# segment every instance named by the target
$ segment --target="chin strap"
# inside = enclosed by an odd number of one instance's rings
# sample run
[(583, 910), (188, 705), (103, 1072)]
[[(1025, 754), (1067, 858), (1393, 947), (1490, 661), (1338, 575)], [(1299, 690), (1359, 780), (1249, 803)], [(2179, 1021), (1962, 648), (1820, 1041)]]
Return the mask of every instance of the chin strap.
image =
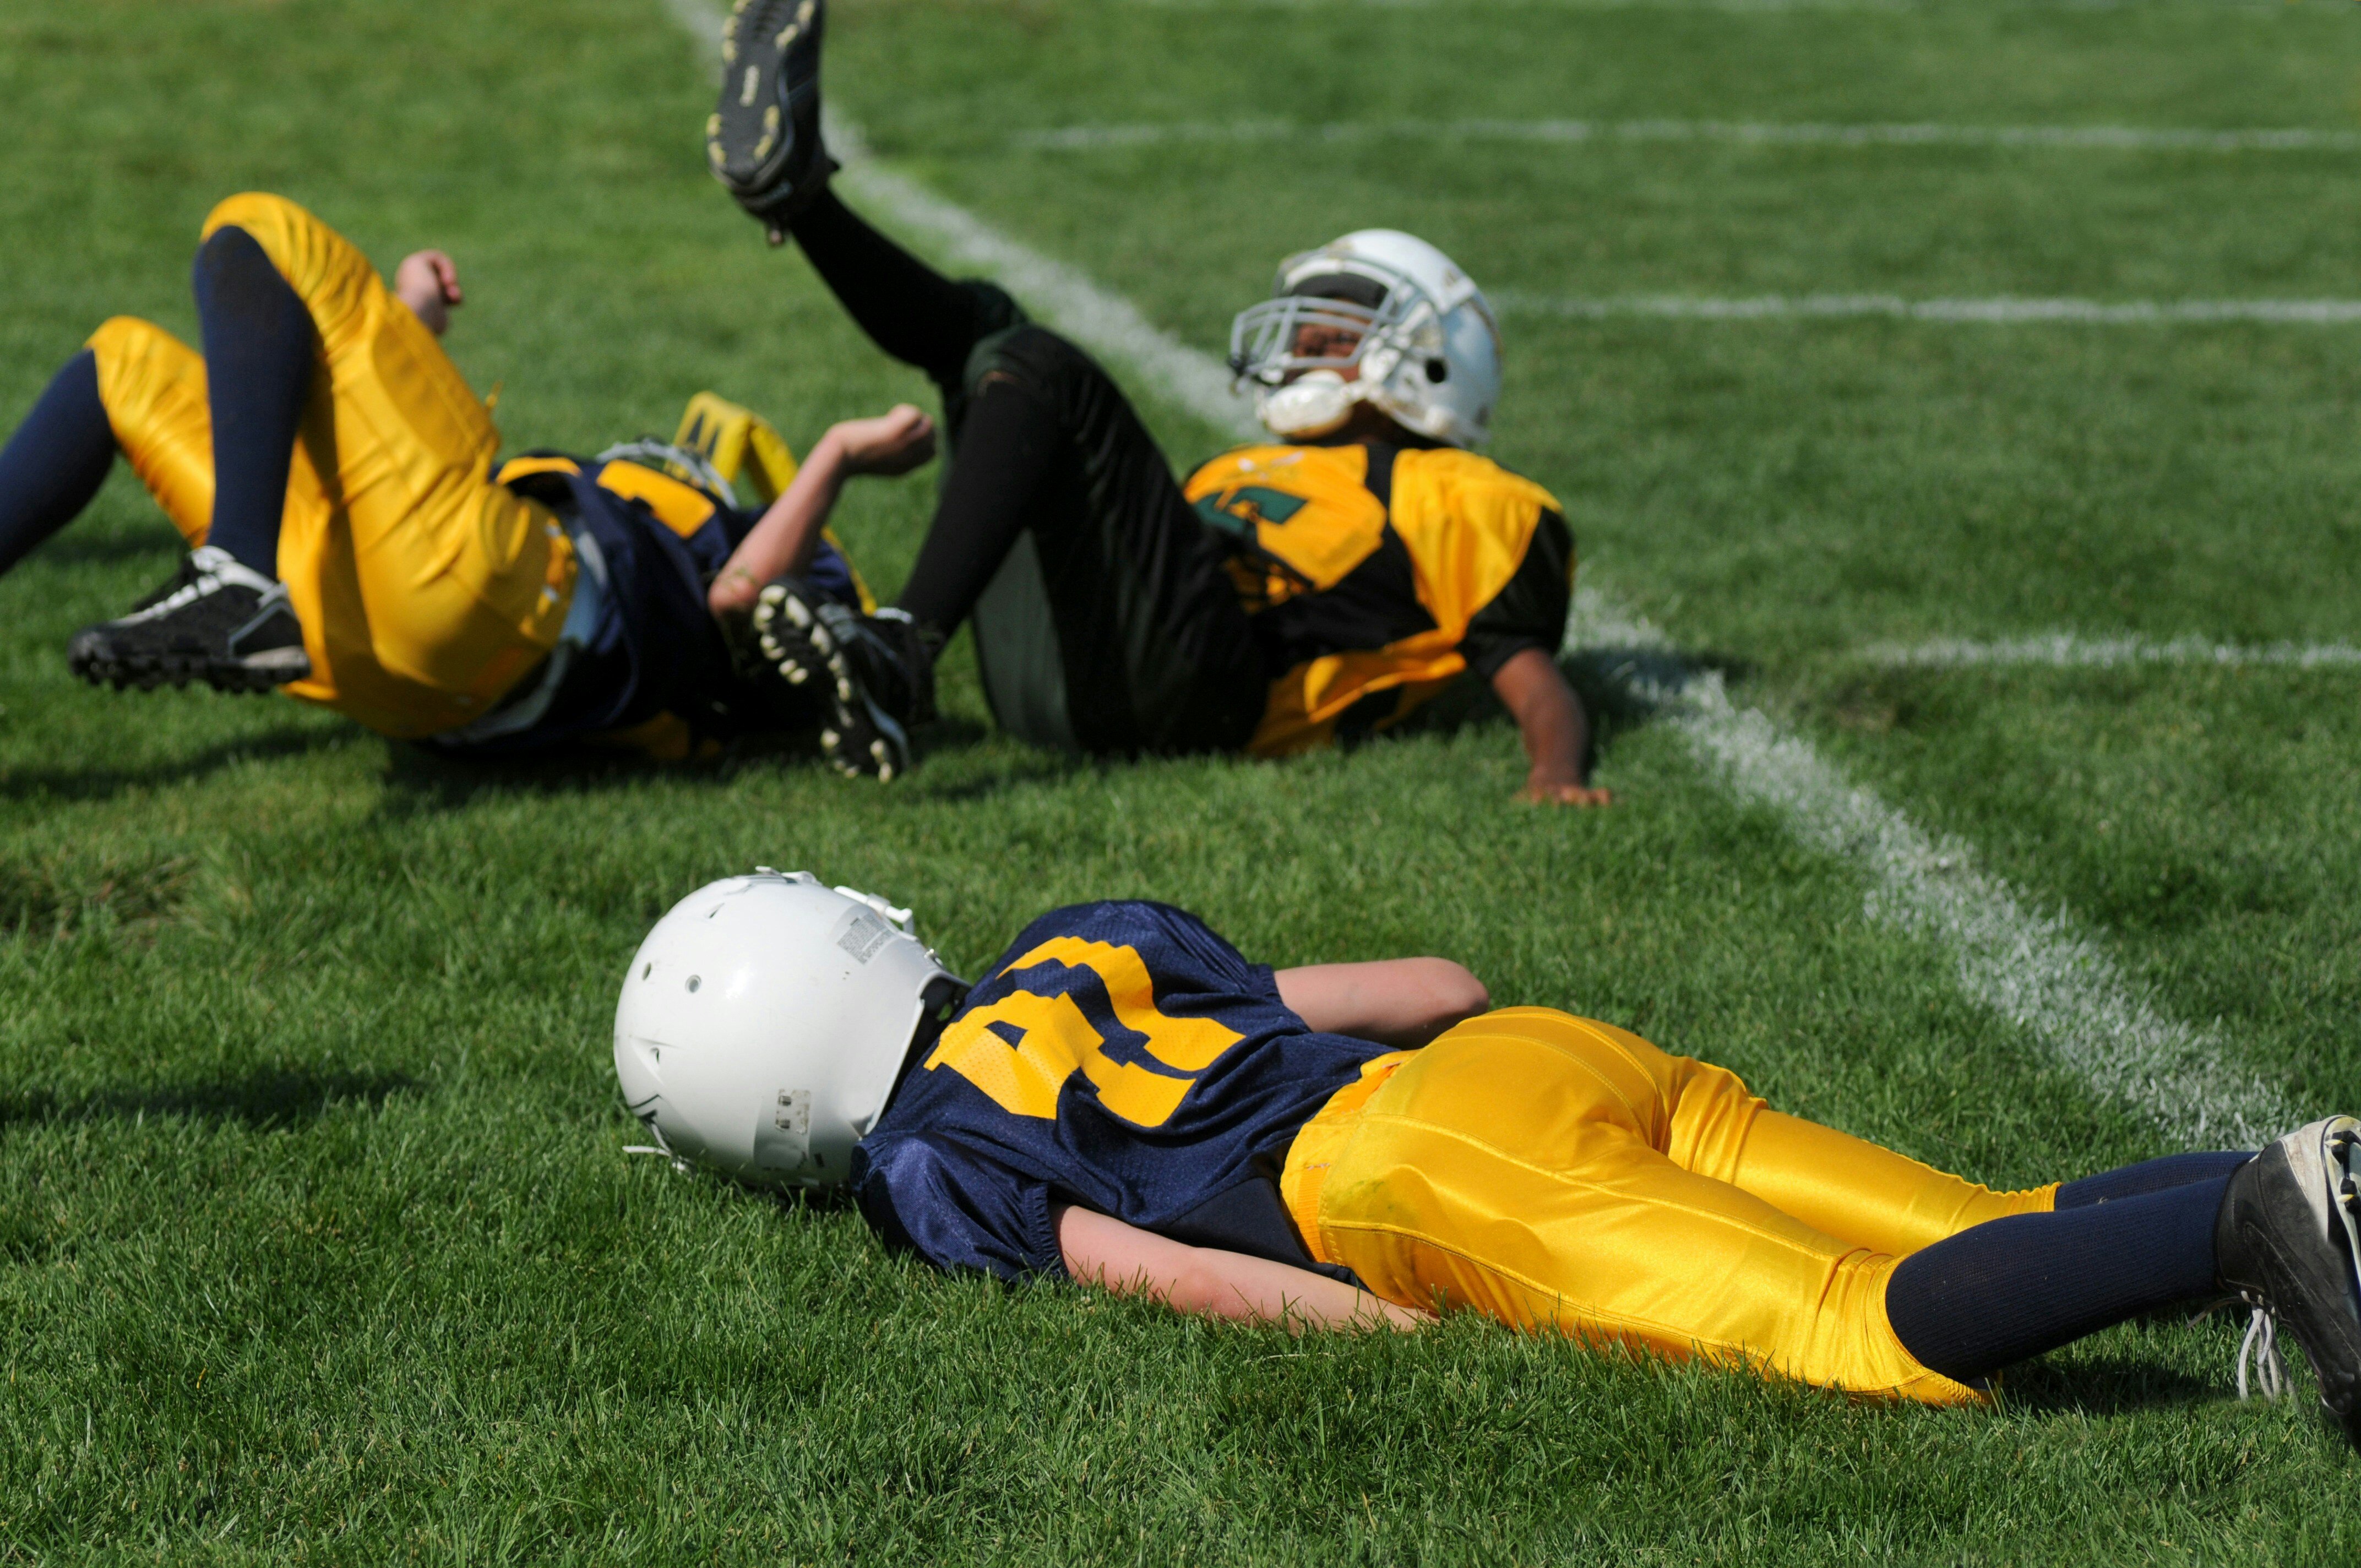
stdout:
[(669, 1160), (676, 1173), (686, 1174), (691, 1170), (690, 1165), (670, 1149), (659, 1129), (652, 1120), (642, 1124), (650, 1136), (656, 1140), (653, 1145), (625, 1146), (621, 1152), (627, 1156), (660, 1156)]

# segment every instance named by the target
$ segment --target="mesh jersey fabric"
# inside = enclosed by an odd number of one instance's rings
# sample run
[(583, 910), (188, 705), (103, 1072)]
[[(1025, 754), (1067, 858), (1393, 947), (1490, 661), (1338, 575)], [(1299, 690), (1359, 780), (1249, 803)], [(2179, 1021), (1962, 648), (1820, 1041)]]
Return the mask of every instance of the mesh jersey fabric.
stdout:
[(1032, 923), (993, 967), (927, 1054), (913, 1064), (877, 1125), (855, 1149), (851, 1186), (862, 1213), (884, 1240), (948, 1270), (979, 1269), (1010, 1279), (1064, 1271), (1051, 1217), (1054, 1205), (1072, 1202), (1173, 1239), (1253, 1253), (1348, 1278), (1346, 1270), (1313, 1263), (1278, 1203), (1277, 1177), (1298, 1130), (1386, 1047), (1312, 1030), (1279, 1000), (1271, 968), (1249, 961), (1195, 916), (1161, 904), (1117, 900), (1059, 909)]

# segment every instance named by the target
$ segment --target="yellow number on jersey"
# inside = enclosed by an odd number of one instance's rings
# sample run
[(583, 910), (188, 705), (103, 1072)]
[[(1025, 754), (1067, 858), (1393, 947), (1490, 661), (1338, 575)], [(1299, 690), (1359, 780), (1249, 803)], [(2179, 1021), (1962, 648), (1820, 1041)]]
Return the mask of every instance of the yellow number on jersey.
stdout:
[[(1107, 1110), (1137, 1126), (1155, 1127), (1168, 1122), (1199, 1073), (1244, 1036), (1211, 1019), (1170, 1018), (1156, 1006), (1151, 978), (1133, 948), (1059, 937), (1012, 961), (1004, 973), (1049, 962), (1090, 971), (1101, 979), (1120, 1024), (1143, 1036), (1151, 1058), (1189, 1076), (1172, 1076), (1136, 1063), (1117, 1062), (1105, 1053), (1105, 1039), (1069, 994), (1044, 995), (1024, 991), (967, 1014), (948, 1028), (924, 1064), (928, 1071), (947, 1065), (1010, 1113), (1054, 1120), (1060, 1089), (1077, 1069), (1092, 1082)], [(995, 1023), (1018, 1035), (1012, 1046)]]

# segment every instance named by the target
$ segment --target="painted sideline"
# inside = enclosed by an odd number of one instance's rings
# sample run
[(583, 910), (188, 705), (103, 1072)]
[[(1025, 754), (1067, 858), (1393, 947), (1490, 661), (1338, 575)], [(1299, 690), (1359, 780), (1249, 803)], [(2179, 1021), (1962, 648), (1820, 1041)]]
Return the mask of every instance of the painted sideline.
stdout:
[(1587, 588), (1578, 591), (1567, 641), (1614, 669), (1620, 655), (1626, 684), (1662, 703), (1700, 759), (1720, 773), (1740, 800), (1775, 811), (1804, 843), (1861, 866), (1871, 883), (1863, 912), (1872, 922), (1934, 938), (1949, 952), (1962, 993), (2026, 1030), (2096, 1090), (2151, 1116), (2161, 1128), (2199, 1146), (2257, 1147), (2299, 1121), (2282, 1093), (2235, 1060), (2218, 1036), (2166, 1016), (2066, 913), (2037, 914), (2004, 880), (1978, 868), (1973, 848), (1954, 838), (1934, 838), (1870, 791), (1852, 784), (1806, 741), (1761, 712), (1731, 702), (1719, 673), (1692, 671), (1660, 630)]
[(2309, 127), (2203, 128), (2120, 126), (1991, 126), (1916, 123), (1772, 123), (1663, 119), (1605, 122), (1547, 118), (1525, 120), (1392, 121), (1297, 124), (1275, 120), (1075, 126), (1019, 130), (1006, 137), (1009, 146), (1025, 150), (1084, 151), (1180, 143), (1345, 144), (1382, 140), (1472, 140), (1568, 145), (1599, 142), (1704, 142), (1748, 145), (1854, 148), (1932, 146), (2216, 153), (2361, 151), (2361, 131)]
[[(1128, 0), (1132, 5), (1162, 9), (1363, 9), (1388, 10), (1466, 9), (1472, 5), (1500, 9), (1644, 10), (1743, 13), (1824, 12), (1927, 12), (1967, 7), (1945, 5), (1940, 0)], [(2043, 12), (2183, 9), (2206, 14), (2271, 16), (2287, 12), (2292, 0), (2188, 0), (2169, 7), (2157, 0), (1994, 0), (1983, 9)]]
[(1946, 669), (1995, 666), (2041, 666), (2061, 668), (2114, 668), (2153, 665), (2260, 666), (2306, 669), (2361, 667), (2361, 646), (2345, 642), (2235, 644), (2189, 635), (2162, 641), (2127, 636), (2092, 638), (2060, 632), (1994, 641), (1937, 639), (1916, 644), (1878, 643), (1861, 650), (1861, 658), (1887, 667)]
[[(2293, 1123), (2278, 1094), (2249, 1072), (2231, 1067), (2216, 1038), (2166, 1019), (2125, 981), (2110, 959), (2065, 918), (2029, 914), (2003, 882), (1973, 868), (1971, 850), (1952, 840), (1935, 841), (1872, 794), (1850, 784), (1805, 740), (1730, 699), (1718, 674), (1688, 673), (1664, 634), (1586, 587), (1569, 620), (1568, 646), (1630, 653), (1621, 679), (1666, 708), (1693, 751), (1744, 803), (1774, 810), (1806, 844), (1861, 864), (1872, 881), (1864, 909), (1873, 922), (1934, 937), (1952, 951), (1961, 989), (1973, 1000), (2027, 1029), (2063, 1064), (2170, 1134), (2195, 1144), (2257, 1146)], [(856, 160), (857, 132), (833, 121), (827, 135), (863, 198), (896, 221), (937, 237), (961, 259), (994, 268), (1060, 327), (1092, 349), (1131, 361), (1159, 390), (1216, 427), (1248, 433), (1226, 368), (1159, 331), (1131, 305), (896, 174)], [(710, 39), (719, 21), (698, 0), (664, 0), (669, 12), (700, 39)]]
[(1642, 318), (1728, 321), (1882, 318), (1947, 324), (2156, 325), (2246, 323), (2282, 325), (2342, 325), (2361, 323), (2361, 299), (2236, 299), (2103, 302), (2085, 299), (2009, 296), (1909, 300), (1887, 294), (1832, 294), (1723, 297), (1669, 295), (1556, 296), (1504, 289), (1488, 295), (1500, 313), (1581, 320)]

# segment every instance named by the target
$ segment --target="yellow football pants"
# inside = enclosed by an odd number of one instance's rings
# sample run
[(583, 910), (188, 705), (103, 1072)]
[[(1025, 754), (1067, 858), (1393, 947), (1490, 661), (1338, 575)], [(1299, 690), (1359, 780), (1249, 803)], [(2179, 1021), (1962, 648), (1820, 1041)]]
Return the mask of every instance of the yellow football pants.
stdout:
[(1996, 1193), (1854, 1137), (1769, 1110), (1728, 1069), (1667, 1054), (1625, 1030), (1543, 1008), (1500, 1010), (1456, 1026), (1422, 1050), (1379, 1057), (1321, 1111), (1290, 1147), (1281, 1188), (1299, 1229), (1320, 1261), (1349, 1266), (1378, 1296), (1404, 1306), (1474, 1308), (1510, 1324), (1709, 1359), (1864, 1395), (1955, 1404), (1983, 1396), (1916, 1363), (1896, 1338), (1884, 1311), (1885, 1282), (1901, 1256), (1985, 1220), (2052, 1208), (2056, 1187)]
[[(419, 738), (466, 724), (486, 712), (554, 648), (570, 603), (577, 565), (570, 539), (549, 510), (489, 481), (499, 437), (486, 409), (415, 314), (391, 295), (364, 255), (302, 207), (271, 195), (247, 192), (222, 203), (205, 220), (203, 235), (234, 225), (251, 235), (310, 311), (322, 356), (301, 422), (279, 544), (278, 569), (303, 630), (312, 674), (285, 689), (394, 738)], [(214, 473), (204, 363), (195, 351), (148, 322), (111, 319), (91, 338), (102, 400), (121, 451), (192, 547), (203, 543), (213, 513)]]

